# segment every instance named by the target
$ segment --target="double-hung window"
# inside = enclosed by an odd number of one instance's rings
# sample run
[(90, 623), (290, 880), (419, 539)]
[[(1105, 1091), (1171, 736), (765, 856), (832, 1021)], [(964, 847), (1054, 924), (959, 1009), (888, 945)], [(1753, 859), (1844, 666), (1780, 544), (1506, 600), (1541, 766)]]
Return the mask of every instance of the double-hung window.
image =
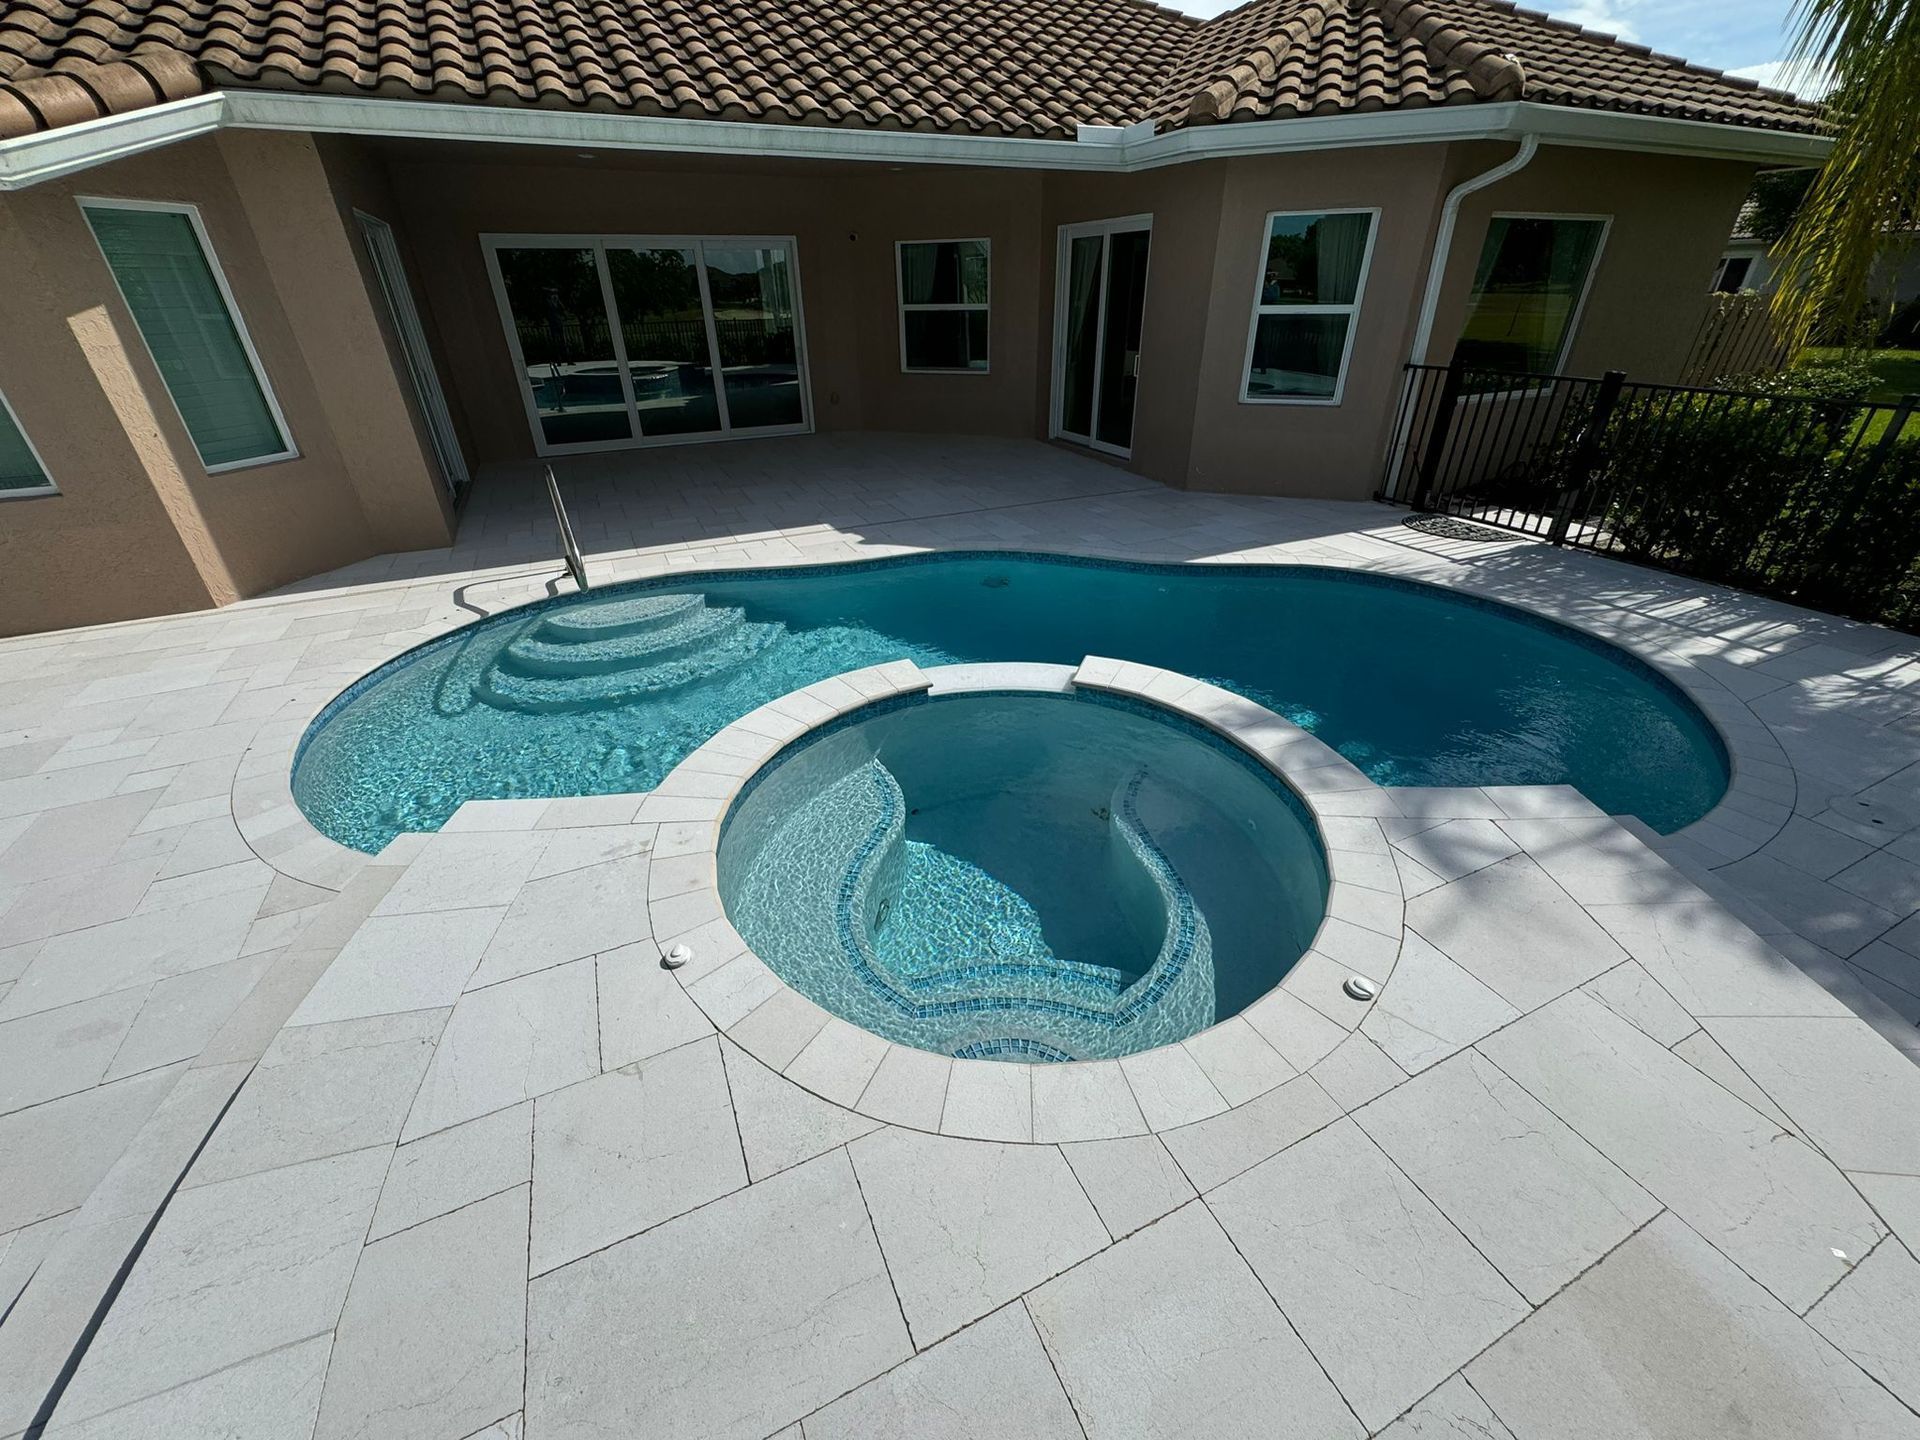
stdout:
[(28, 439), (24, 429), (4, 394), (0, 394), (0, 500), (58, 493), (44, 465)]
[(989, 367), (989, 242), (985, 239), (899, 242), (897, 260), (902, 369), (909, 372), (986, 373)]
[(1537, 375), (1555, 373), (1562, 367), (1607, 229), (1606, 218), (1502, 215), (1492, 218), (1476, 271), (1466, 320), (1453, 356), (1467, 367)]
[(1339, 403), (1370, 258), (1378, 211), (1358, 210), (1326, 212), (1281, 212), (1268, 215), (1252, 319), (1241, 398), (1244, 403)]
[(83, 212), (206, 471), (213, 472), (288, 458), (296, 453), (278, 406), (197, 213), (190, 205), (88, 199), (81, 201)]

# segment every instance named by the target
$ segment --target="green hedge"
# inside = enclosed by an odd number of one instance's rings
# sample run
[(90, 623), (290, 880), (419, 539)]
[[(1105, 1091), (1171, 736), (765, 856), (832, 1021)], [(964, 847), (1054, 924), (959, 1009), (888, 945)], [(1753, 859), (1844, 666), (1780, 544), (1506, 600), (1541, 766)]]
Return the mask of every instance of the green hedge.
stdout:
[[(1715, 581), (1771, 593), (1810, 606), (1915, 629), (1920, 613), (1920, 417), (1910, 421), (1902, 437), (1889, 445), (1883, 436), (1890, 414), (1860, 407), (1857, 380), (1837, 374), (1812, 377), (1800, 390), (1778, 381), (1765, 393), (1633, 391), (1622, 399), (1599, 442), (1599, 464), (1582, 519), (1600, 527), (1628, 556)], [(1571, 487), (1578, 477), (1563, 475), (1559, 483)]]

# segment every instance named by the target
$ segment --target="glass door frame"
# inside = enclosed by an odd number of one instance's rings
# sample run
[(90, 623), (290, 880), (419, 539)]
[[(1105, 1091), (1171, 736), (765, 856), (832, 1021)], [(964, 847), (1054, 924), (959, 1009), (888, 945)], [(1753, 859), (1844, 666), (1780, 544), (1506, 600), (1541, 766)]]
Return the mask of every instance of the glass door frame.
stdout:
[[(485, 233), (479, 237), (489, 278), (515, 373), (515, 382), (537, 456), (546, 457), (812, 433), (814, 424), (797, 239), (790, 235), (650, 235), (539, 233)], [(546, 441), (498, 259), (500, 251), (520, 248), (587, 250), (593, 253), (631, 434), (628, 438), (555, 444)], [(609, 249), (673, 249), (693, 251), (721, 426), (713, 432), (643, 435), (607, 255)], [(729, 413), (714, 310), (704, 258), (709, 245), (719, 248), (785, 247), (789, 260), (801, 419), (798, 424), (733, 428)]]
[[(1058, 226), (1057, 239), (1049, 436), (1123, 459), (1131, 458), (1133, 426), (1129, 427), (1128, 445), (1123, 447), (1096, 438), (1100, 421), (1100, 399), (1113, 235), (1143, 231), (1149, 236), (1147, 275), (1141, 287), (1142, 343), (1140, 353), (1144, 353), (1146, 295), (1151, 282), (1153, 214), (1149, 213)], [(1099, 282), (1093, 301), (1095, 307), (1094, 368), (1090, 381), (1092, 397), (1088, 434), (1066, 431), (1063, 421), (1066, 373), (1072, 247), (1075, 240), (1096, 236), (1102, 239)], [(1137, 396), (1138, 374), (1136, 369), (1136, 404), (1134, 420), (1137, 424)]]

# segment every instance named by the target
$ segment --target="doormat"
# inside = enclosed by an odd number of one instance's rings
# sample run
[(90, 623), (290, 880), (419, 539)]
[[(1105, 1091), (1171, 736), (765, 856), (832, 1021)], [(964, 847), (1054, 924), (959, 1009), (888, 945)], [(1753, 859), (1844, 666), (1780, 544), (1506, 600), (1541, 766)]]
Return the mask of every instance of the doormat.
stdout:
[(1403, 518), (1402, 525), (1422, 533), (1444, 539), (1481, 542), (1506, 541), (1517, 538), (1507, 532), (1472, 523), (1452, 516), (1436, 514), (1413, 514)]

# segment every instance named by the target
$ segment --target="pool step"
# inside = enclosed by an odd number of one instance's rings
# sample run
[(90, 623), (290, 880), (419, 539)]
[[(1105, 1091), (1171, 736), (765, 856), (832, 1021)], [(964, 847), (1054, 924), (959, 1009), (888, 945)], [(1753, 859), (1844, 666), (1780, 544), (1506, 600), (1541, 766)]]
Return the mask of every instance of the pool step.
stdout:
[[(498, 708), (537, 713), (561, 713), (609, 707), (650, 698), (726, 674), (749, 661), (786, 632), (782, 624), (750, 622), (741, 608), (706, 606), (704, 597), (675, 595), (605, 602), (557, 610), (510, 642), (472, 683), (474, 698)], [(575, 610), (590, 612), (584, 619)]]
[(569, 676), (599, 674), (657, 665), (691, 655), (727, 638), (745, 623), (745, 611), (735, 608), (710, 609), (702, 603), (683, 608), (673, 620), (637, 629), (619, 629), (598, 637), (576, 638), (578, 631), (554, 632), (547, 623), (516, 640), (502, 652), (497, 662), (503, 669), (527, 676)]
[(630, 634), (639, 634), (669, 626), (705, 608), (705, 596), (697, 594), (650, 594), (558, 607), (542, 619), (539, 629), (544, 638), (557, 642), (589, 642)]

